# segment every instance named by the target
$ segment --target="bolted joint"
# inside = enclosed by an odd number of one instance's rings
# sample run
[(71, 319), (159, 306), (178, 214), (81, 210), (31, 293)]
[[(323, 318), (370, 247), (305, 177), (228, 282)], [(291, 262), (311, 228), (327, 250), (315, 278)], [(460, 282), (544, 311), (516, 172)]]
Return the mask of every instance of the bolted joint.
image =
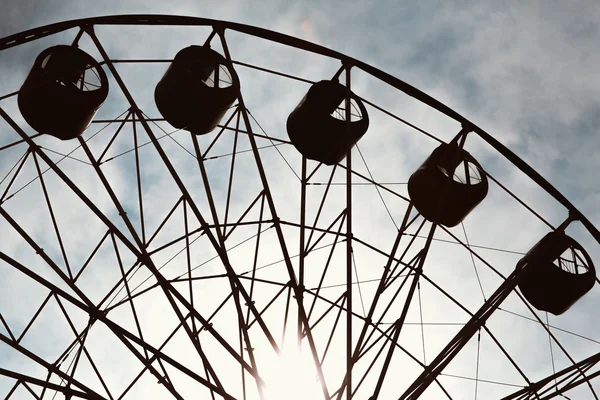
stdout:
[(95, 35), (95, 33), (94, 26), (89, 24), (85, 25), (80, 26), (80, 29), (90, 35)]
[(354, 65), (354, 64), (353, 60), (349, 59), (345, 59), (341, 61), (343, 66), (346, 71), (350, 71)]
[(226, 29), (224, 25), (218, 21), (216, 21), (212, 26), (217, 35), (222, 36), (224, 35)]

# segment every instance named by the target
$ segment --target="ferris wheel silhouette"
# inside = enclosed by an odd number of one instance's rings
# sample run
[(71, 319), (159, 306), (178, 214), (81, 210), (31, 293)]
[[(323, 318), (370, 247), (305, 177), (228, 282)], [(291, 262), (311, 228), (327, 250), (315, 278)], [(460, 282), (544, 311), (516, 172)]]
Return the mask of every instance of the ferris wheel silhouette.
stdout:
[[(0, 95), (0, 216), (0, 276), (4, 283), (0, 296), (0, 392), (7, 398), (123, 399), (127, 398), (276, 399), (425, 399), (500, 398), (505, 399), (598, 398), (593, 380), (600, 372), (598, 343), (574, 316), (594, 320), (596, 309), (583, 303), (595, 293), (597, 280), (593, 260), (583, 246), (600, 242), (600, 232), (565, 197), (529, 165), (491, 135), (444, 104), (404, 82), (361, 61), (305, 40), (251, 26), (200, 18), (157, 15), (123, 15), (64, 21), (0, 39), (0, 63), (27, 62), (31, 69), (17, 69)], [(516, 172), (561, 211), (560, 220), (500, 176), (501, 167)], [(444, 132), (431, 132), (400, 111), (410, 101), (444, 119)], [(550, 322), (549, 314), (574, 317)]]

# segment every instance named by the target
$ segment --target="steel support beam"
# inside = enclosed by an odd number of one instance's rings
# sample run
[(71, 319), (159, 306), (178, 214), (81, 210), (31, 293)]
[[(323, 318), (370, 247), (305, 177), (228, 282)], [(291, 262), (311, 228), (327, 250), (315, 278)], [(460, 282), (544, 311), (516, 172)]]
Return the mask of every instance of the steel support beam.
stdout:
[(443, 370), (462, 349), (484, 324), (493, 313), (515, 288), (518, 282), (518, 277), (521, 269), (516, 269), (499, 287), (464, 326), (457, 334), (425, 369), (422, 373), (399, 398), (401, 400), (416, 400), (440, 374)]
[(582, 376), (580, 372), (585, 372), (597, 365), (600, 361), (600, 352), (593, 355), (547, 377), (531, 384), (523, 389), (505, 397), (501, 400), (522, 400), (531, 399), (538, 395), (541, 400), (550, 399), (566, 392), (580, 385), (588, 382), (592, 379), (600, 375), (600, 370), (586, 376)]
[[(315, 364), (325, 399), (330, 398), (321, 365), (318, 359), (318, 355), (304, 306), (302, 302), (302, 294), (303, 289), (299, 286), (297, 278), (290, 260), (289, 254), (279, 219), (259, 152), (253, 133), (247, 109), (246, 109), (241, 92), (238, 97), (240, 108), (252, 150), (255, 159), (269, 209), (281, 248), (290, 280), (291, 287), (294, 292), (298, 308), (299, 317), (306, 329), (306, 337), (308, 341)], [(225, 37), (224, 30), (220, 29), (217, 32), (220, 38), (225, 55), (231, 69), (233, 69), (232, 60)], [(238, 79), (235, 74), (233, 79)]]
[(0, 375), (2, 375), (16, 380), (20, 382), (25, 382), (29, 383), (48, 389), (53, 390), (57, 392), (63, 393), (67, 399), (70, 397), (76, 397), (86, 399), (93, 399), (104, 400), (104, 398), (100, 396), (93, 393), (87, 393), (72, 389), (70, 387), (58, 385), (53, 383), (29, 376), (15, 372), (0, 368)]

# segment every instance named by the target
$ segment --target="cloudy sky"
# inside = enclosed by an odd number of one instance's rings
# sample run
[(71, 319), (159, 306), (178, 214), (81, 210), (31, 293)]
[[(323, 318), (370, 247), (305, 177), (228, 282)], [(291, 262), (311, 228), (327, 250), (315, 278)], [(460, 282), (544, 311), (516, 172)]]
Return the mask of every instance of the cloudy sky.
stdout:
[[(64, 291), (62, 298), (4, 262), (0, 267), (0, 314), (6, 322), (0, 329), (3, 339), (24, 334), (17, 347), (5, 341), (0, 347), (0, 367), (64, 386), (64, 380), (24, 353), (24, 348), (73, 376), (73, 387), (111, 398), (177, 398), (167, 389), (172, 385), (183, 399), (211, 394), (189, 374), (208, 377), (201, 354), (208, 358), (226, 392), (242, 399), (242, 373), (233, 353), (245, 355), (248, 398), (259, 398), (260, 391), (248, 371), (255, 368), (237, 332), (237, 314), (253, 315), (246, 298), (232, 299), (230, 282), (224, 276), (230, 264), (240, 278), (239, 284), (260, 310), (275, 299), (263, 318), (268, 329), (253, 324), (249, 331), (259, 373), (267, 381), (266, 398), (322, 396), (306, 338), (299, 353), (291, 344), (297, 314), (287, 284), (286, 251), (293, 257), (288, 265), (298, 271), (300, 188), (301, 159), (290, 144), (259, 151), (277, 213), (286, 224), (265, 224), (258, 243), (256, 220), (273, 218), (252, 151), (238, 154), (229, 204), (226, 208), (233, 138), (230, 130), (217, 140), (204, 164), (208, 180), (202, 178), (191, 137), (183, 130), (160, 142), (199, 212), (187, 203), (152, 144), (140, 150), (144, 216), (139, 211), (136, 167), (132, 124), (128, 124), (109, 149), (101, 170), (128, 216), (123, 218), (78, 141), (63, 142), (44, 136), (35, 140), (54, 162), (74, 151), (59, 167), (98, 208), (91, 212), (53, 170), (44, 176), (67, 256), (58, 243), (36, 166), (46, 169), (45, 160), (30, 155), (10, 189), (0, 226), (0, 250)], [(63, 20), (124, 13), (185, 15), (254, 25), (311, 41), (364, 61), (424, 91), (486, 130), (543, 175), (595, 224), (600, 224), (597, 180), (600, 118), (599, 27), (600, 5), (590, 1), (520, 3), (505, 1), (483, 6), (478, 2), (323, 2), (239, 1), (115, 2), (1, 0), (0, 37)], [(517, 261), (550, 229), (494, 183), (487, 197), (466, 220), (448, 233), (438, 229), (410, 308), (383, 387), (379, 398), (398, 398), (513, 269)], [(531, 383), (599, 352), (597, 286), (568, 312), (558, 317), (530, 310), (514, 292), (443, 373), (422, 398), (482, 399), (502, 398)], [(406, 180), (438, 143), (372, 107), (368, 107), (371, 127), (353, 154), (353, 169), (395, 192), (379, 191), (358, 177), (354, 186), (353, 233), (360, 242), (353, 247), (354, 279), (365, 284), (353, 286), (354, 341), (359, 335), (408, 203), (393, 193), (406, 194)], [(331, 395), (341, 385), (345, 369), (345, 317), (336, 325), (336, 314), (345, 292), (346, 243), (327, 233), (307, 258), (306, 287), (328, 286), (317, 296), (306, 294), (305, 308), (317, 297), (311, 320), (318, 356), (327, 353), (322, 369)], [(285, 119), (310, 86), (240, 66), (237, 70), (253, 131), (286, 141)], [(97, 35), (113, 59), (170, 59), (184, 46), (204, 43), (210, 28), (97, 27)], [(340, 62), (231, 32), (227, 37), (232, 59), (316, 81), (333, 77)], [(361, 71), (353, 70), (352, 89), (360, 96), (447, 142), (460, 130), (459, 124)], [(556, 228), (567, 216), (565, 209), (480, 139), (471, 134), (465, 146), (491, 174)], [(48, 46), (70, 43), (78, 31), (74, 30), (0, 52), (0, 96), (18, 90), (37, 54)], [(148, 362), (157, 374), (149, 373), (135, 355), (150, 357), (138, 342), (128, 349), (113, 328), (117, 325), (156, 349), (162, 345), (192, 305), (205, 319), (219, 308), (212, 324), (217, 335), (203, 332), (194, 346), (182, 328), (167, 342), (163, 351), (187, 371), (165, 360)], [(117, 68), (145, 115), (159, 118), (152, 92), (168, 64), (120, 64)], [(355, 397), (366, 400), (373, 392), (384, 356), (376, 357), (379, 330), (371, 329), (373, 349), (357, 362), (353, 386), (366, 376)], [(385, 331), (400, 316), (413, 278), (400, 290), (401, 275), (387, 290), (376, 313)], [(152, 260), (179, 296), (162, 292), (146, 263), (139, 269), (136, 236), (150, 237), (172, 208), (175, 212), (148, 246)], [(336, 220), (345, 207), (344, 185), (332, 185), (316, 228), (345, 231), (345, 220)], [(211, 240), (225, 234), (220, 229), (201, 230), (200, 214), (207, 221), (235, 222), (252, 203), (245, 224), (235, 229), (223, 242), (230, 255), (220, 258)], [(307, 190), (307, 221), (314, 221), (332, 168), (319, 168)], [(0, 151), (0, 191), (4, 192), (27, 146), (22, 144)], [(83, 134), (96, 161), (119, 125), (94, 124)], [(96, 118), (115, 119), (130, 107), (110, 74), (110, 95)], [(598, 261), (600, 248), (577, 222), (567, 230)], [(36, 398), (13, 378), (0, 377), (0, 396), (14, 389), (13, 398)], [(30, 136), (35, 133), (20, 117), (15, 96), (0, 100), (0, 105)], [(89, 311), (82, 303), (107, 311), (108, 321), (90, 323)], [(587, 385), (565, 394), (571, 398), (598, 398)], [(2, 147), (20, 137), (2, 120)], [(99, 61), (101, 54), (86, 34), (79, 45)], [(186, 278), (188, 264), (198, 267), (192, 297)], [(274, 283), (244, 281), (255, 264), (264, 267), (256, 276)], [(332, 247), (333, 260), (324, 285), (317, 285)], [(265, 331), (273, 332), (285, 355), (277, 357)], [(175, 130), (163, 121), (150, 126), (156, 136)], [(189, 245), (163, 246), (193, 230)], [(413, 225), (407, 232), (426, 237), (430, 225)], [(206, 152), (215, 134), (198, 137), (199, 149)], [(86, 331), (85, 345), (68, 350), (78, 334)], [(406, 263), (426, 242), (418, 238), (406, 257)], [(240, 135), (237, 151), (251, 149), (247, 135)], [(468, 240), (481, 260), (455, 243)], [(27, 235), (45, 251), (45, 259), (24, 239)], [(85, 266), (75, 284), (63, 278)], [(332, 182), (344, 183), (344, 169), (337, 168)], [(140, 142), (150, 140), (140, 125), (136, 124)], [(147, 289), (133, 303), (119, 300)], [(120, 264), (130, 277), (127, 287), (123, 285)], [(42, 310), (30, 328), (25, 328), (42, 303)], [(168, 376), (168, 384), (157, 384), (156, 374)], [(407, 237), (394, 255), (399, 258), (409, 241)], [(194, 330), (200, 319), (187, 318), (189, 329)], [(108, 224), (122, 234), (105, 236)], [(549, 322), (554, 340), (538, 320)], [(207, 181), (217, 209), (208, 202)], [(257, 146), (269, 146), (273, 142), (258, 138)], [(82, 356), (76, 371), (67, 365)], [(42, 389), (31, 383), (30, 389), (40, 397)], [(465, 307), (458, 306), (442, 293), (448, 293)], [(285, 237), (284, 247), (277, 238), (278, 228)], [(212, 43), (215, 50), (223, 52), (217, 38)], [(24, 234), (9, 223), (13, 218)]]

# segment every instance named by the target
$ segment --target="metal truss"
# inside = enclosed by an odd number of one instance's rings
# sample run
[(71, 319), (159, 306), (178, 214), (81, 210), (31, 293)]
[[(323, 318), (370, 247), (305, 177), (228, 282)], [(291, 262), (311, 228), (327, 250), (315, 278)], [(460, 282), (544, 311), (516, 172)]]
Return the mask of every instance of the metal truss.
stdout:
[[(18, 90), (0, 94), (0, 217), (0, 276), (20, 297), (0, 296), (0, 389), (6, 397), (107, 399), (142, 398), (273, 399), (274, 371), (293, 347), (308, 358), (311, 378), (323, 399), (461, 399), (474, 390), (475, 398), (550, 399), (583, 389), (588, 397), (598, 399), (592, 379), (598, 377), (599, 343), (573, 327), (556, 326), (532, 309), (515, 289), (519, 272), (511, 263), (529, 250), (489, 246), (476, 235), (468, 236), (465, 225), (451, 230), (427, 221), (413, 208), (405, 189), (406, 181), (381, 182), (369, 168), (379, 161), (358, 147), (332, 168), (295, 154), (284, 132), (265, 132), (266, 122), (250, 109), (251, 96), (243, 89), (215, 132), (200, 136), (173, 130), (158, 115), (141, 107), (149, 101), (139, 96), (140, 83), (131, 83), (125, 67), (167, 66), (171, 58), (152, 59), (132, 53), (125, 58), (111, 55), (111, 43), (101, 33), (124, 26), (204, 27), (203, 36), (192, 41), (219, 49), (231, 67), (306, 86), (315, 80), (238, 59), (233, 42), (241, 35), (279, 44), (337, 62), (330, 75), (344, 83), (348, 92), (339, 112), (349, 124), (352, 117), (350, 95), (361, 73), (402, 92), (457, 122), (461, 131), (477, 137), (549, 195), (568, 217), (558, 230), (578, 221), (596, 242), (600, 233), (558, 190), (493, 137), (445, 105), (400, 80), (358, 60), (304, 40), (245, 25), (199, 18), (132, 14), (61, 22), (0, 39), (0, 60), (32, 42), (69, 36), (74, 44), (96, 54), (111, 78), (110, 110), (97, 116), (81, 138), (68, 142), (53, 141), (30, 130), (14, 107)], [(545, 338), (551, 359), (532, 367), (517, 350), (520, 336), (498, 329), (506, 321), (527, 321), (537, 333), (532, 342)], [(388, 110), (374, 99), (363, 99), (370, 111), (437, 144), (444, 140)], [(555, 229), (547, 217), (486, 170), (496, 189), (543, 226)], [(442, 269), (468, 266), (473, 295), (466, 299)], [(491, 353), (502, 368), (495, 376), (480, 376), (480, 362)], [(379, 232), (371, 207), (380, 209), (388, 228)], [(300, 360), (288, 373), (301, 382)], [(496, 285), (485, 291), (480, 275)], [(427, 298), (435, 299), (435, 307), (425, 308)], [(564, 337), (586, 344), (576, 346)]]

